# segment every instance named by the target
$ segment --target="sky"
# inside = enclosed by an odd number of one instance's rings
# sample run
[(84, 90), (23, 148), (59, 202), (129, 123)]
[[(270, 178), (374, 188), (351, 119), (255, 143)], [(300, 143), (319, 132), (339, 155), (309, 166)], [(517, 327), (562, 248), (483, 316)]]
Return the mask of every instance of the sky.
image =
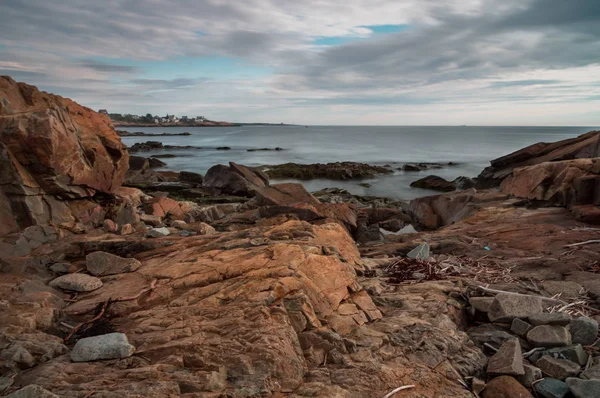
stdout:
[(75, 100), (83, 105), (118, 113), (204, 116), (215, 121), (353, 125), (554, 125), (600, 126), (600, 0), (295, 0), (103, 0), (0, 0), (0, 73)]

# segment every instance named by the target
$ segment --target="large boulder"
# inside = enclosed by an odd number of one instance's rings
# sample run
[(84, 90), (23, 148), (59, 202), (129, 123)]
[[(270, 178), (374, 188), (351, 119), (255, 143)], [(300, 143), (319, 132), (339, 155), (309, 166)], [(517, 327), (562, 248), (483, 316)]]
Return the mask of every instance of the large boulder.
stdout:
[(203, 185), (205, 187), (217, 189), (221, 193), (248, 197), (252, 197), (258, 189), (262, 188), (268, 185), (268, 177), (260, 170), (250, 168), (230, 162), (229, 166), (221, 165), (215, 165), (208, 170), (204, 178)]
[(491, 187), (498, 186), (506, 178), (512, 174), (514, 169), (521, 167), (534, 165), (546, 162), (552, 162), (566, 160), (588, 158), (600, 157), (600, 131), (592, 131), (574, 138), (551, 143), (540, 143), (534, 144), (502, 157), (492, 160), (490, 166), (485, 169), (477, 178), (477, 182), (480, 187)]
[(69, 99), (43, 92), (32, 86), (17, 82), (4, 75), (0, 80), (0, 168), (2, 172), (0, 179), (0, 236), (15, 232), (32, 225), (54, 223), (58, 224), (72, 220), (67, 207), (58, 199), (91, 197), (97, 192), (111, 193), (123, 183), (128, 165), (128, 154), (113, 128), (109, 118), (77, 104)]

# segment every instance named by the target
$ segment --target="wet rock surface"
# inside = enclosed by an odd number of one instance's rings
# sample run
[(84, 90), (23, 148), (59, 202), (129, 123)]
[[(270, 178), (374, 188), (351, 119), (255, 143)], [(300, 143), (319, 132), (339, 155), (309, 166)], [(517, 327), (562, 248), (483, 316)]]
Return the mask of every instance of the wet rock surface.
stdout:
[(317, 164), (303, 164), (289, 163), (278, 165), (274, 165), (262, 166), (261, 168), (270, 178), (277, 179), (290, 179), (307, 180), (321, 178), (336, 180), (347, 180), (368, 178), (376, 176), (378, 174), (391, 174), (393, 171), (388, 168), (355, 162), (335, 162), (337, 163)]

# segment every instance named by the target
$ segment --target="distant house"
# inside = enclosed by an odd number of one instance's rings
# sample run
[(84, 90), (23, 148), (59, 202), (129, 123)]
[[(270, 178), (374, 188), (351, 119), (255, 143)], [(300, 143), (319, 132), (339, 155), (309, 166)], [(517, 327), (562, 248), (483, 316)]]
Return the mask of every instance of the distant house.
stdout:
[(100, 109), (98, 112), (98, 113), (108, 115), (108, 111), (105, 109)]

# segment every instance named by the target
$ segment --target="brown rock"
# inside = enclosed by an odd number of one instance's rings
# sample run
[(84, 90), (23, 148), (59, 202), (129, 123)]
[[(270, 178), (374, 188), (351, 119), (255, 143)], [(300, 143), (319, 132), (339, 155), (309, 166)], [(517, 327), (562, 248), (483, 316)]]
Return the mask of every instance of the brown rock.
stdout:
[(448, 181), (438, 176), (431, 175), (413, 182), (409, 185), (412, 187), (439, 191), (448, 192), (456, 190), (456, 186), (454, 182)]
[(214, 166), (209, 169), (204, 177), (203, 183), (203, 187), (214, 188), (225, 194), (235, 195), (249, 197), (254, 196), (256, 190), (264, 187), (268, 184), (268, 180), (264, 174), (260, 171), (230, 162), (230, 166), (218, 165)]
[(537, 361), (535, 365), (546, 375), (559, 380), (564, 380), (568, 377), (576, 376), (580, 373), (581, 369), (580, 365), (572, 361), (565, 359), (560, 359), (545, 355)]
[(533, 398), (530, 392), (524, 387), (514, 378), (510, 376), (501, 376), (495, 378), (489, 382), (487, 384), (481, 395), (482, 398)]
[(508, 375), (517, 376), (524, 375), (525, 371), (524, 371), (521, 347), (518, 339), (513, 339), (504, 343), (496, 353), (490, 358), (487, 369), (488, 373), (499, 375)]
[(109, 219), (105, 219), (103, 222), (103, 227), (106, 232), (115, 233), (118, 231), (118, 225), (113, 221)]
[(314, 206), (321, 204), (316, 198), (305, 189), (303, 185), (294, 183), (286, 183), (284, 184), (276, 184), (258, 189), (256, 192), (258, 204), (263, 206), (270, 205), (291, 206), (297, 204), (306, 204)]
[(119, 227), (119, 234), (122, 235), (129, 235), (135, 233), (135, 231), (134, 227), (130, 224), (125, 224)]
[(155, 197), (150, 200), (144, 205), (143, 209), (146, 213), (154, 216), (163, 217), (168, 217), (174, 220), (183, 220), (186, 214), (178, 202), (172, 199), (165, 197)]

